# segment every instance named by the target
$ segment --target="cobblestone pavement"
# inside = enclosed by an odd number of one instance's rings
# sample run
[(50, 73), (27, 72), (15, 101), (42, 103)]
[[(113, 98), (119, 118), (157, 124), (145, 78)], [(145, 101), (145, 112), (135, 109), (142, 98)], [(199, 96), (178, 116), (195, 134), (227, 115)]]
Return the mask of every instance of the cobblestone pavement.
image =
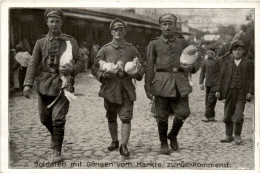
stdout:
[[(144, 168), (170, 168), (201, 169), (205, 168), (210, 169), (254, 169), (254, 102), (246, 103), (244, 127), (242, 133), (243, 143), (239, 146), (234, 143), (223, 144), (218, 141), (225, 135), (223, 119), (223, 102), (218, 102), (216, 109), (216, 122), (205, 123), (201, 121), (204, 111), (204, 101), (205, 91), (201, 91), (197, 83), (198, 79), (199, 73), (195, 74), (193, 78), (195, 84), (193, 93), (190, 96), (191, 115), (185, 122), (183, 127), (180, 132), (178, 137), (180, 148), (177, 152), (173, 152), (168, 156), (159, 154), (160, 146), (159, 139), (157, 130), (156, 121), (150, 113), (149, 101), (146, 97), (143, 87), (144, 82), (137, 82), (137, 100), (134, 107), (134, 116), (132, 122), (132, 131), (128, 146), (131, 156), (127, 158), (122, 157), (118, 151), (108, 152), (107, 147), (111, 141), (109, 133), (103, 105), (103, 99), (97, 96), (100, 86), (99, 82), (90, 74), (86, 73), (78, 75), (76, 82), (76, 92), (78, 99), (70, 105), (70, 110), (67, 117), (64, 141), (62, 153), (65, 160), (60, 164), (53, 165), (49, 164), (52, 152), (50, 148), (50, 136), (45, 128), (40, 122), (37, 107), (37, 94), (34, 92), (31, 99), (26, 99), (21, 96), (14, 96), (9, 99), (9, 138), (10, 142), (9, 159), (9, 168), (48, 168), (52, 167), (59, 168)], [(171, 129), (173, 117), (171, 117), (169, 123)], [(121, 123), (118, 118), (119, 126), (119, 132)]]

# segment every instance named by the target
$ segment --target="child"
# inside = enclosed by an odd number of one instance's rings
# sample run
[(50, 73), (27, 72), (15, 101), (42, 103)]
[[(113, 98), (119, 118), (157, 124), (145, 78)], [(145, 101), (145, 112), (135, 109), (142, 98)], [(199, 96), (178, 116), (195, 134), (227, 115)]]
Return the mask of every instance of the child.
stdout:
[[(225, 61), (222, 66), (220, 78), (218, 84), (218, 92), (216, 92), (216, 97), (219, 99), (225, 99), (224, 112), (224, 121), (226, 129), (226, 137), (219, 141), (224, 142), (230, 142), (234, 140), (237, 145), (242, 144), (241, 134), (244, 117), (244, 111), (246, 100), (251, 101), (254, 90), (254, 67), (253, 62), (249, 60), (245, 54), (245, 46), (243, 42), (239, 40), (236, 40), (231, 43), (230, 48), (230, 54), (228, 54)], [(232, 136), (234, 127), (234, 132), (235, 138)]]
[(215, 110), (214, 110), (216, 105), (217, 99), (215, 95), (217, 87), (217, 83), (220, 75), (221, 61), (221, 60), (219, 57), (218, 60), (215, 56), (215, 54), (212, 50), (208, 50), (206, 53), (206, 54), (208, 58), (203, 61), (201, 66), (200, 81), (199, 79), (200, 89), (203, 90), (204, 90), (204, 78), (206, 78), (205, 84), (206, 90), (206, 96), (205, 100), (206, 110), (204, 116), (205, 114), (206, 119), (204, 119), (201, 121), (208, 122), (214, 122), (215, 120)]

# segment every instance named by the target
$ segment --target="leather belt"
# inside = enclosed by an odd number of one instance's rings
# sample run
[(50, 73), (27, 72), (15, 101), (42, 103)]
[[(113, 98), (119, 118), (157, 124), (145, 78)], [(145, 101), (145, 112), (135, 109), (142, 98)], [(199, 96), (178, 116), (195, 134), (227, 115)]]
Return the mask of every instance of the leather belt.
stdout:
[(55, 73), (59, 74), (59, 69), (49, 68), (49, 70), (44, 70), (43, 72), (51, 73)]
[(166, 72), (175, 73), (180, 72), (184, 72), (184, 70), (180, 68), (168, 68), (166, 69), (156, 69), (156, 72)]

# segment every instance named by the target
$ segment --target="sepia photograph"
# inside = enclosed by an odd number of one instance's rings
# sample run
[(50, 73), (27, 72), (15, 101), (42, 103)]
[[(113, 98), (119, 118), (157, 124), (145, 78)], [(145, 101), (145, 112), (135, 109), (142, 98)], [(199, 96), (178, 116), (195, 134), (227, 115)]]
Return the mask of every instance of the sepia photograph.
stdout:
[(5, 130), (8, 150), (0, 151), (6, 155), (7, 171), (28, 169), (36, 172), (43, 169), (102, 170), (120, 169), (159, 170), (228, 170), (232, 171), (255, 170), (259, 167), (259, 149), (256, 145), (259, 133), (256, 124), (255, 102), (256, 98), (255, 80), (256, 62), (256, 20), (257, 8), (253, 6), (243, 6), (211, 7), (177, 8), (173, 6), (154, 7), (110, 6), (104, 7), (83, 5), (72, 7), (58, 3), (53, 6), (29, 6), (9, 5), (5, 10), (7, 30), (5, 40), (1, 39), (7, 53), (4, 66), (6, 73), (1, 73), (1, 79), (4, 75), (8, 83), (3, 84), (6, 88)]

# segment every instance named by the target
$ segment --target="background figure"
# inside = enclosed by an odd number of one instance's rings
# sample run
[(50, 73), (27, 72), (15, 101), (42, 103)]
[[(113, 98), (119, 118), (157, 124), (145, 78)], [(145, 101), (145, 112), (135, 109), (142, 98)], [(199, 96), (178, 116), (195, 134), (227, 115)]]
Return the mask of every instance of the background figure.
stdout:
[[(252, 97), (254, 93), (254, 65), (252, 61), (248, 59), (248, 55), (245, 54), (246, 50), (243, 42), (239, 40), (234, 40), (236, 41), (231, 42), (230, 50), (228, 56), (221, 69), (221, 74), (218, 83), (218, 89), (215, 96), (219, 99), (225, 99), (224, 112), (224, 120), (223, 120), (225, 124), (226, 134), (225, 138), (220, 140), (222, 142), (232, 142), (234, 139), (237, 145), (242, 143), (241, 135), (244, 119), (244, 112), (246, 101), (251, 101)], [(233, 136), (233, 130), (234, 131), (235, 139)]]
[(94, 41), (94, 42), (91, 49), (90, 62), (90, 67), (92, 67), (94, 63), (94, 61), (100, 48), (100, 47), (97, 42)]
[(19, 43), (16, 47), (16, 49), (17, 55), (16, 53), (15, 58), (18, 62), (20, 64), (19, 69), (18, 75), (19, 83), (19, 87), (22, 92), (23, 89), (23, 85), (25, 78), (27, 68), (29, 64), (29, 62), (31, 58), (31, 56), (27, 50), (28, 50), (26, 45), (23, 45)]
[(90, 61), (89, 63), (90, 60), (90, 56), (89, 58), (90, 53), (88, 49), (87, 48), (87, 43), (85, 42), (81, 42), (79, 46), (79, 50), (81, 55), (85, 61), (85, 69), (88, 69), (90, 66)]
[(27, 39), (25, 37), (21, 42), (23, 46), (23, 51), (26, 52), (30, 53), (31, 55), (31, 50), (30, 45)]
[(14, 92), (14, 68), (18, 63), (15, 59), (16, 52), (15, 49), (11, 49), (9, 53), (9, 91), (10, 93)]
[(218, 60), (215, 56), (215, 54), (212, 50), (208, 50), (206, 54), (207, 55), (207, 59), (203, 60), (201, 67), (200, 77), (199, 82), (201, 90), (204, 90), (204, 80), (206, 77), (205, 86), (206, 90), (205, 105), (206, 110), (204, 115), (206, 119), (205, 119), (201, 121), (208, 122), (215, 121), (215, 108), (217, 101), (215, 94), (217, 90), (217, 84), (220, 74), (221, 63), (221, 59), (219, 57)]

